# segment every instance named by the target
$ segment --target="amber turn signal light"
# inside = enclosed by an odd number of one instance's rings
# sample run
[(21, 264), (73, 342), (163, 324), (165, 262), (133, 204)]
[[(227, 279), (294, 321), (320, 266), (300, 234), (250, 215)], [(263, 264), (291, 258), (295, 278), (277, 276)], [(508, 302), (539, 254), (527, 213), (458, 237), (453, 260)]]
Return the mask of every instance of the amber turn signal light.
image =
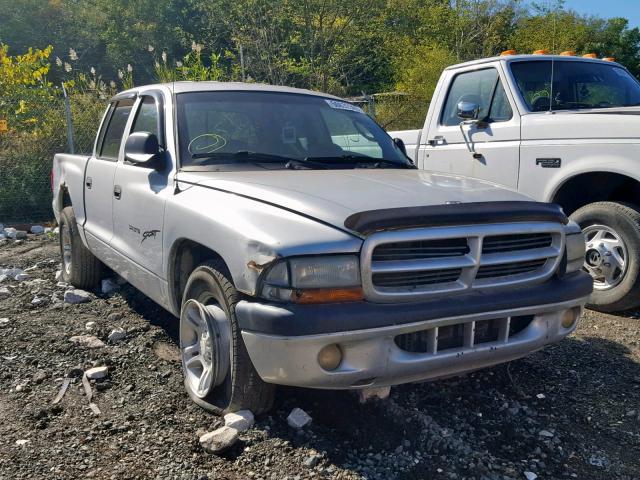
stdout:
[(549, 51), (546, 49), (538, 49), (540, 50), (536, 50), (532, 53), (535, 55), (545, 55), (549, 54)]
[(576, 54), (576, 52), (572, 50), (567, 50), (569, 51), (564, 51), (559, 54), (561, 56), (575, 56)]
[(304, 304), (329, 303), (356, 302), (364, 300), (364, 294), (361, 287), (356, 287), (354, 288), (318, 289), (301, 289), (297, 290), (292, 293), (292, 300), (297, 303)]
[(501, 51), (500, 56), (502, 56), (516, 55), (516, 50), (511, 49), (509, 50)]
[(588, 53), (581, 56), (584, 58), (590, 58), (597, 59), (597, 55), (594, 53)]

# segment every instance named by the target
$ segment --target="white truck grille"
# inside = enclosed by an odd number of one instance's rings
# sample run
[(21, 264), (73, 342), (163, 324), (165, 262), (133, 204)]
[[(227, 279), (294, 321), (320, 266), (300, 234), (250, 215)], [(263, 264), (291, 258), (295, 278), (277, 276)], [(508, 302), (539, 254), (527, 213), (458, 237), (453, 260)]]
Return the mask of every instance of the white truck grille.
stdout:
[(361, 255), (361, 262), (363, 287), (368, 300), (382, 302), (413, 301), (439, 294), (473, 289), (542, 282), (553, 274), (561, 259), (564, 248), (564, 237), (562, 224), (548, 222), (536, 222), (439, 227), (379, 232), (371, 235), (365, 240)]

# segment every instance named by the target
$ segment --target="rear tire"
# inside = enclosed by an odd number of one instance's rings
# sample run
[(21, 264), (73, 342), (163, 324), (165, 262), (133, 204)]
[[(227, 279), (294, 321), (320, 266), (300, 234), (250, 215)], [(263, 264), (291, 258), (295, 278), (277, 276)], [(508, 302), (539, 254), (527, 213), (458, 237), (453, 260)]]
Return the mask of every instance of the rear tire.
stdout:
[(587, 244), (584, 269), (590, 273), (594, 279), (594, 290), (586, 307), (603, 312), (617, 312), (631, 309), (640, 306), (640, 211), (636, 205), (618, 202), (595, 202), (579, 209), (571, 215), (571, 219), (577, 222), (583, 230)]
[[(235, 315), (235, 307), (240, 298), (238, 292), (225, 274), (223, 266), (213, 262), (208, 262), (195, 269), (191, 274), (186, 285), (181, 308), (180, 327), (180, 346), (185, 388), (192, 400), (200, 406), (218, 415), (222, 415), (244, 409), (250, 410), (256, 415), (268, 411), (273, 403), (275, 386), (262, 381), (252, 363), (241, 335)], [(206, 369), (213, 370), (207, 382), (201, 383)], [(189, 319), (194, 316), (199, 318), (194, 322)], [(194, 327), (194, 323), (199, 324), (200, 328)], [(198, 313), (202, 313), (205, 307), (204, 317)]]
[(62, 271), (61, 280), (74, 286), (83, 289), (91, 289), (98, 285), (101, 278), (102, 264), (86, 247), (83, 243), (79, 233), (75, 216), (71, 206), (67, 206), (61, 211), (59, 226), (59, 235), (60, 249), (62, 261)]

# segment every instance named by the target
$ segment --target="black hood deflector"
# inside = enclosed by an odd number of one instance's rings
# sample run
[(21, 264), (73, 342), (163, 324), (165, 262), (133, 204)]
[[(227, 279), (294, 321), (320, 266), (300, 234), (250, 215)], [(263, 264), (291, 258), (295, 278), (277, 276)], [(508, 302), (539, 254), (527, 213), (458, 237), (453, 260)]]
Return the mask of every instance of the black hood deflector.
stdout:
[(344, 223), (346, 228), (364, 235), (383, 230), (474, 224), (538, 221), (547, 221), (568, 224), (568, 218), (557, 204), (528, 201), (495, 201), (486, 202), (447, 204), (428, 206), (383, 209), (360, 212), (349, 216)]

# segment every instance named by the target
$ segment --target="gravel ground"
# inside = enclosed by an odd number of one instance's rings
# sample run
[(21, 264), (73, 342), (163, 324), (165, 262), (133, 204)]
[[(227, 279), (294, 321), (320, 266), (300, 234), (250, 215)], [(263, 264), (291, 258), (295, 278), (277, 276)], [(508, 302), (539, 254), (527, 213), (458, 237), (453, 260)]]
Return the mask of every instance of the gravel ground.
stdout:
[[(459, 378), (393, 388), (389, 400), (360, 405), (352, 393), (280, 389), (272, 414), (257, 418), (255, 426), (221, 457), (205, 453), (197, 440), (201, 434), (222, 425), (222, 421), (195, 406), (184, 393), (177, 346), (177, 320), (128, 285), (109, 295), (94, 293), (90, 302), (77, 305), (62, 303), (65, 288), (54, 280), (59, 261), (55, 239), (31, 236), (26, 241), (0, 243), (0, 267), (36, 268), (27, 272), (31, 278), (20, 282), (7, 278), (0, 285), (0, 479), (63, 478), (305, 479), (309, 478), (386, 479), (640, 479), (640, 320), (637, 313), (616, 316), (587, 312), (576, 333), (564, 341), (521, 360)], [(108, 366), (107, 378), (90, 381), (94, 402), (101, 414), (92, 411), (81, 381), (82, 371), (95, 366)], [(289, 428), (285, 418), (294, 407), (301, 407), (313, 417), (312, 425), (299, 432)], [(93, 348), (69, 341), (76, 335), (95, 335), (106, 345)], [(107, 340), (110, 332), (118, 327), (126, 332), (125, 338), (114, 345)], [(67, 377), (71, 382), (61, 402), (52, 403)]]

